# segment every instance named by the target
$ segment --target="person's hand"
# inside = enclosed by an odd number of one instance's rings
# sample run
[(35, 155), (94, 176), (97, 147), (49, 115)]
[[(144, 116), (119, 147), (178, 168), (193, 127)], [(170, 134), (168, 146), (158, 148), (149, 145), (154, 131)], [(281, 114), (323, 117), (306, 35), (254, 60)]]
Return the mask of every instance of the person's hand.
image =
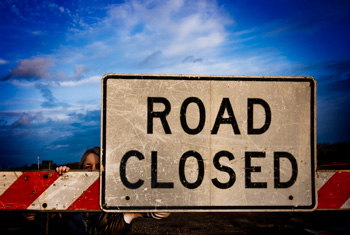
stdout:
[(65, 166), (58, 166), (60, 167), (56, 167), (56, 173), (57, 171), (60, 176), (62, 174), (69, 171), (71, 169), (69, 167)]

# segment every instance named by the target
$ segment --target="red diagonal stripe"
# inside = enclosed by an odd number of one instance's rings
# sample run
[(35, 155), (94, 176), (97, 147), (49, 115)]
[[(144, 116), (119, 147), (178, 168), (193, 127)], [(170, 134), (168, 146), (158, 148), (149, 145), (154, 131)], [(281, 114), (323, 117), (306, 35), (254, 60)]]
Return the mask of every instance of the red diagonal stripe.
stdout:
[(51, 184), (57, 180), (58, 176), (57, 172), (24, 172), (0, 197), (0, 209), (25, 209), (33, 203)]
[(350, 172), (336, 172), (320, 189), (318, 192), (318, 209), (339, 209), (350, 197)]
[(75, 201), (70, 207), (69, 205), (68, 210), (88, 210), (86, 209), (93, 210), (101, 210), (99, 204), (99, 192), (100, 184), (100, 180), (99, 178)]

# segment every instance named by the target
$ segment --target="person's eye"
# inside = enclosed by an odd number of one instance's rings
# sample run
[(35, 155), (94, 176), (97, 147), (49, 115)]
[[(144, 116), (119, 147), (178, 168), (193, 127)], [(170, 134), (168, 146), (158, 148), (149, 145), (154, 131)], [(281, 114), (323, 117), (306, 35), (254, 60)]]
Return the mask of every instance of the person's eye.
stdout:
[(91, 169), (91, 165), (87, 165), (83, 168), (86, 169)]

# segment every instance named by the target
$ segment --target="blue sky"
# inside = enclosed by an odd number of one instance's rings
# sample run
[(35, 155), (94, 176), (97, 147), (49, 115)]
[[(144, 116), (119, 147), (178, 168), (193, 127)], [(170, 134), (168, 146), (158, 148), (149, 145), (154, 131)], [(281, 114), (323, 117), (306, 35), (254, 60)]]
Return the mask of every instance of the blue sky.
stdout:
[(225, 75), (261, 75), (312, 76), (318, 81), (318, 120), (317, 133), (318, 143), (329, 142), (350, 141), (350, 91), (350, 2), (345, 0), (324, 1), (301, 0), (206, 1), (164, 0), (134, 1), (84, 1), (0, 0), (0, 116), (1, 166), (19, 166), (36, 163), (38, 154), (42, 160), (51, 159), (60, 164), (79, 160), (85, 149), (100, 144), (100, 105), (101, 91), (100, 80), (105, 73), (206, 74)]

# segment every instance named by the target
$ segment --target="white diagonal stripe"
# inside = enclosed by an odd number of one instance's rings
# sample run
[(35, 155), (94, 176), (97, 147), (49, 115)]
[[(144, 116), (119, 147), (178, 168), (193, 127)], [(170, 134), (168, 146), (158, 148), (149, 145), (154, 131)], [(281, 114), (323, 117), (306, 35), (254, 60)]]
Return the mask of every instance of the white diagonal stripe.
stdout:
[(10, 172), (3, 171), (5, 172), (0, 172), (0, 195), (1, 195), (17, 180), (23, 173), (24, 172), (18, 171), (8, 171)]
[(341, 207), (340, 209), (350, 209), (350, 197)]
[[(45, 191), (26, 209), (31, 210), (65, 210), (86, 190), (99, 178), (99, 172), (75, 172), (71, 171), (61, 176)], [(46, 204), (46, 208), (42, 207), (45, 202)]]
[(317, 179), (316, 177), (316, 191), (317, 191), (332, 177), (335, 173), (335, 171), (318, 171), (316, 175)]

